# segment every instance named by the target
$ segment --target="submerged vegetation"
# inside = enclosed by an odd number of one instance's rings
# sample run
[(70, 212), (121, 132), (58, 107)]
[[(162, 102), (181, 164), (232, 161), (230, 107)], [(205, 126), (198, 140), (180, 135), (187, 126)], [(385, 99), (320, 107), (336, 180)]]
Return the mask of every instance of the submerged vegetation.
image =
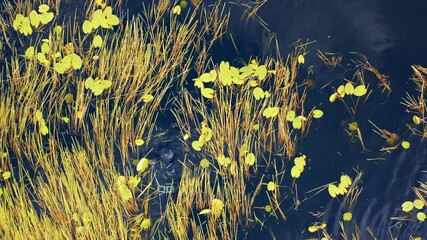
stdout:
[[(318, 188), (302, 190), (298, 188), (311, 164), (311, 156), (297, 147), (313, 126), (320, 127), (322, 118), (333, 113), (324, 110), (325, 105), (342, 104), (348, 115), (341, 126), (352, 144), (379, 156), (370, 160), (384, 159), (393, 151), (410, 149), (421, 140), (408, 137), (410, 132), (422, 139), (427, 135), (425, 93), (427, 70), (420, 66), (413, 66), (413, 81), (420, 96), (409, 94), (402, 101), (414, 121), (407, 123), (407, 132), (395, 133), (380, 128), (380, 123), (371, 123), (372, 129), (384, 140), (381, 149), (373, 149), (365, 143), (364, 134), (369, 131), (368, 119), (359, 118), (358, 112), (366, 106), (372, 96), (389, 94), (392, 90), (389, 80), (370, 64), (362, 54), (353, 54), (352, 65), (340, 78), (315, 88), (329, 93), (329, 99), (314, 104), (309, 100), (313, 81), (304, 79), (309, 42), (297, 40), (287, 57), (269, 55), (236, 62), (226, 59), (215, 63), (211, 55), (215, 45), (220, 43), (226, 33), (230, 13), (221, 1), (207, 6), (202, 1), (174, 2), (162, 0), (145, 5), (141, 16), (133, 17), (121, 14), (123, 3), (119, 1), (83, 1), (85, 7), (70, 17), (67, 0), (41, 1), (17, 0), (5, 1), (1, 7), (0, 25), (1, 29), (0, 120), (0, 238), (8, 239), (241, 239), (250, 237), (251, 231), (261, 229), (275, 239), (275, 233), (268, 225), (269, 219), (286, 223), (289, 212), (298, 212), (299, 208), (321, 194), (329, 194), (344, 210), (340, 217), (341, 237), (359, 239), (362, 231), (367, 231), (375, 239), (376, 229), (359, 229), (357, 225), (348, 223), (354, 221), (353, 210), (363, 187), (362, 180), (363, 170), (342, 173), (335, 183), (319, 179)], [(176, 194), (168, 195), (160, 214), (152, 203), (160, 196), (156, 185), (156, 159), (150, 159), (150, 153), (160, 141), (171, 141), (181, 146), (179, 163), (182, 169)], [(395, 207), (402, 209), (402, 216), (389, 216), (392, 220), (425, 222), (427, 182), (413, 187), (415, 197)], [(325, 210), (311, 209), (313, 224), (304, 227), (313, 239), (334, 239), (322, 218)], [(342, 57), (318, 51), (317, 56), (329, 68), (340, 72)], [(248, 7), (247, 16), (250, 20), (262, 3), (254, 0)], [(175, 125), (176, 133), (167, 139)], [(412, 238), (417, 239), (420, 233), (413, 233)]]

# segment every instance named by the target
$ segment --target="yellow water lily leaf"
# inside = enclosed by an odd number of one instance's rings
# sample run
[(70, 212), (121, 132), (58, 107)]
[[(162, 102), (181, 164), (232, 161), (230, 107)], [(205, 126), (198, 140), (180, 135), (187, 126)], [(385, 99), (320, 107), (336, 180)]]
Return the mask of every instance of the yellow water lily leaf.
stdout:
[(404, 149), (409, 149), (410, 147), (410, 143), (407, 141), (403, 141), (401, 144)]
[(69, 122), (70, 119), (67, 117), (62, 117), (61, 120), (66, 123), (70, 123)]
[(102, 46), (103, 40), (101, 36), (100, 35), (96, 35), (93, 40), (92, 43), (93, 47), (96, 48), (100, 48)]
[(255, 87), (253, 90), (253, 94), (256, 100), (260, 100), (260, 99), (264, 98), (264, 93), (263, 89), (259, 87)]
[(10, 171), (6, 171), (2, 173), (3, 180), (6, 180), (10, 178), (11, 176), (11, 172)]
[(329, 184), (328, 189), (328, 193), (329, 191), (330, 196), (335, 198), (338, 194), (339, 191), (337, 186), (333, 184)]
[(151, 225), (151, 219), (147, 218), (145, 219), (141, 222), (141, 227), (143, 230), (147, 230)]
[(123, 201), (125, 202), (131, 199), (132, 197), (132, 193), (130, 189), (124, 184), (120, 184), (118, 188), (119, 188), (119, 193), (122, 200)]
[(421, 123), (421, 120), (418, 116), (414, 115), (413, 118), (413, 122), (418, 125), (419, 124)]
[(140, 146), (144, 144), (144, 140), (139, 138), (135, 140), (135, 144), (136, 146)]
[(342, 183), (344, 187), (349, 187), (352, 183), (352, 182), (351, 178), (347, 175), (342, 175), (340, 178), (341, 185)]
[(424, 204), (422, 200), (418, 199), (417, 199), (413, 201), (414, 207), (420, 210), (424, 207)]
[(228, 86), (232, 84), (232, 73), (231, 71), (229, 62), (222, 61), (220, 64), (219, 69), (219, 73), (218, 77), (221, 82), (224, 86)]
[(337, 90), (337, 92), (342, 99), (346, 94), (345, 91), (345, 87), (344, 85), (340, 85)]
[(82, 26), (82, 29), (85, 34), (86, 34), (90, 33), (93, 29), (94, 28), (92, 23), (90, 21), (86, 20), (85, 20)]
[(267, 69), (265, 65), (262, 65), (258, 66), (255, 70), (254, 75), (258, 77), (259, 80), (264, 80), (267, 75)]
[(348, 129), (351, 131), (357, 131), (358, 129), (358, 123), (356, 122), (352, 122), (348, 125)]
[(305, 62), (305, 60), (304, 55), (299, 55), (297, 60), (299, 64), (304, 64)]
[(295, 165), (299, 166), (303, 166), (303, 168), (306, 164), (306, 155), (303, 155), (299, 157), (296, 157), (294, 160)]
[(272, 209), (271, 205), (265, 205), (264, 208), (265, 211), (269, 213), (270, 211), (271, 213)]
[(362, 84), (362, 85), (357, 86), (354, 90), (354, 92), (353, 92), (355, 96), (359, 97), (365, 95), (367, 92), (367, 87), (366, 89), (365, 85)]
[(425, 213), (423, 212), (418, 212), (416, 215), (418, 220), (421, 222), (424, 222), (425, 221), (427, 217)]
[(263, 116), (267, 118), (275, 117), (279, 112), (280, 108), (278, 107), (267, 107), (263, 112)]
[(323, 115), (323, 111), (318, 109), (315, 109), (313, 112), (313, 117), (317, 119), (322, 117)]
[(47, 4), (41, 4), (38, 8), (38, 12), (40, 13), (44, 13), (48, 11), (50, 8)]
[(54, 16), (53, 12), (45, 12), (43, 13), (42, 13), (40, 17), (40, 21), (42, 24), (46, 24), (53, 20)]
[(30, 46), (25, 52), (24, 56), (27, 58), (31, 59), (35, 54), (35, 48), (32, 46)]
[(330, 98), (329, 96), (329, 100), (331, 103), (335, 102), (339, 95), (339, 94), (335, 92), (336, 93), (331, 94)]
[(350, 82), (348, 82), (345, 86), (345, 93), (348, 95), (353, 95), (354, 91), (354, 85)]
[(223, 211), (225, 205), (224, 204), (220, 199), (213, 199), (211, 203), (212, 216), (213, 215), (215, 217), (219, 217)]
[(210, 164), (209, 160), (208, 160), (205, 158), (200, 161), (200, 166), (203, 168), (208, 168)]
[(138, 172), (142, 172), (144, 171), (148, 168), (149, 164), (149, 160), (146, 158), (142, 158), (138, 163), (136, 169)]
[(40, 131), (42, 134), (43, 135), (47, 135), (49, 132), (49, 130), (47, 126), (46, 125), (42, 125), (44, 126), (41, 126)]
[(295, 111), (293, 110), (292, 110), (288, 112), (286, 116), (286, 120), (290, 122), (291, 122), (295, 119), (296, 115)]
[(214, 90), (211, 88), (202, 88), (201, 91), (202, 96), (206, 98), (211, 99), (213, 98)]
[(199, 151), (201, 151), (201, 147), (203, 146), (203, 143), (197, 140), (196, 140), (192, 142), (192, 146), (194, 150)]
[(276, 184), (274, 182), (270, 181), (267, 185), (267, 190), (272, 191), (274, 191), (276, 188)]
[(291, 170), (291, 176), (294, 178), (299, 178), (304, 169), (303, 166), (297, 165), (296, 165), (292, 167)]
[(150, 94), (144, 94), (142, 97), (143, 101), (146, 103), (151, 102), (154, 98), (154, 96)]
[(352, 219), (352, 213), (350, 212), (345, 212), (343, 215), (343, 220), (346, 221), (351, 221)]
[(181, 11), (181, 7), (182, 6), (178, 5), (174, 7), (172, 11), (173, 14), (180, 15)]
[(131, 188), (129, 189), (135, 190), (135, 189), (138, 185), (140, 183), (141, 179), (139, 176), (130, 176), (128, 182), (127, 182), (129, 187)]
[(414, 207), (414, 203), (410, 201), (407, 201), (405, 202), (401, 205), (402, 209), (402, 211), (406, 212), (410, 212)]
[(250, 153), (246, 156), (245, 160), (245, 164), (249, 165), (250, 166), (254, 165), (255, 161), (256, 163), (256, 158), (254, 153)]
[(302, 118), (303, 117), (299, 116), (295, 118), (294, 118), (292, 122), (292, 125), (294, 129), (300, 129), (302, 126)]

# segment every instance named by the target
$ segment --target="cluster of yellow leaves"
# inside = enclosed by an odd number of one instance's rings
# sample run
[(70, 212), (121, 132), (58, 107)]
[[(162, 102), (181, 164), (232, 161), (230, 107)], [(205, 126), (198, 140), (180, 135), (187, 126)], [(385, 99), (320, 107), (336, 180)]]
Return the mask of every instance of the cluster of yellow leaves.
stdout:
[(85, 87), (86, 89), (90, 89), (93, 93), (96, 96), (101, 95), (104, 90), (109, 88), (110, 86), (111, 88), (112, 82), (109, 80), (102, 80), (97, 77), (95, 80), (91, 77), (90, 77), (85, 80)]
[(221, 166), (227, 167), (228, 166), (231, 164), (231, 159), (229, 157), (225, 157), (225, 155), (219, 155), (217, 158), (218, 164)]
[(344, 85), (340, 85), (335, 93), (332, 94), (329, 99), (330, 102), (334, 102), (339, 96), (339, 98), (343, 98), (347, 95), (353, 95), (357, 97), (360, 97), (366, 94), (367, 93), (367, 89), (365, 85), (363, 84), (359, 85), (356, 87), (350, 82), (348, 82), (348, 83)]
[[(43, 65), (47, 67), (51, 66), (50, 65), (50, 61), (48, 56), (51, 52), (51, 48), (49, 42), (45, 39), (42, 40), (44, 41), (41, 46), (40, 52), (37, 52), (37, 60)], [(31, 59), (36, 55), (36, 50), (34, 46), (31, 46), (27, 48), (24, 55), (26, 58)], [(53, 53), (52, 57), (57, 58), (61, 56), (62, 55), (58, 52), (54, 54)]]
[(84, 33), (87, 34), (94, 30), (95, 30), (99, 27), (110, 29), (119, 24), (120, 22), (119, 18), (116, 15), (112, 14), (112, 6), (108, 6), (103, 9), (99, 9), (92, 13), (90, 22), (89, 20), (85, 20), (82, 27)]
[(288, 122), (292, 122), (292, 125), (294, 129), (300, 129), (302, 126), (303, 121), (307, 120), (305, 119), (307, 118), (302, 115), (296, 116), (296, 113), (293, 109), (286, 114), (286, 119)]
[(44, 119), (41, 111), (37, 110), (35, 113), (35, 118), (39, 126), (39, 130), (42, 135), (47, 135), (49, 132), (49, 130), (47, 126), (46, 127), (45, 119)]
[(82, 65), (82, 61), (81, 57), (74, 53), (70, 53), (62, 58), (59, 62), (54, 63), (54, 68), (57, 73), (62, 74), (63, 74), (70, 69), (74, 69), (75, 70), (80, 69)]
[[(413, 201), (414, 202), (408, 201), (404, 202), (401, 206), (403, 211), (405, 212), (409, 212), (413, 210), (415, 208), (419, 210), (422, 210), (424, 207), (425, 206), (423, 201), (419, 199), (417, 199)], [(421, 222), (423, 222), (425, 221), (427, 217), (425, 213), (421, 211), (418, 211), (416, 215), (418, 220)]]
[(133, 196), (132, 191), (136, 188), (139, 183), (141, 179), (141, 178), (136, 176), (134, 177), (130, 177), (128, 181), (127, 181), (125, 176), (118, 176), (115, 183), (115, 187), (119, 194), (122, 200), (122, 201), (126, 202), (132, 198)]
[(207, 125), (206, 121), (203, 121), (201, 125), (202, 125), (201, 134), (199, 137), (199, 139), (192, 142), (192, 146), (194, 150), (199, 151), (200, 151), (204, 144), (211, 140), (212, 136), (212, 129), (210, 129)]
[(32, 26), (36, 28), (38, 28), (41, 24), (44, 25), (48, 23), (53, 20), (54, 15), (52, 12), (48, 12), (50, 8), (49, 6), (45, 4), (41, 4), (38, 8), (38, 13), (34, 10), (31, 11), (29, 17), (25, 17), (25, 16), (21, 14), (17, 14), (13, 22), (13, 28), (26, 36), (30, 35), (33, 31)]
[(267, 118), (271, 118), (274, 117), (279, 113), (280, 109), (279, 107), (269, 107), (265, 108), (263, 112), (263, 116)]
[(255, 78), (259, 81), (264, 80), (269, 72), (274, 74), (274, 71), (268, 71), (266, 65), (258, 65), (257, 60), (252, 60), (250, 64), (239, 69), (233, 66), (230, 66), (230, 62), (222, 61), (220, 64), (218, 70), (212, 70), (208, 73), (204, 73), (197, 78), (193, 79), (195, 81), (194, 85), (200, 89), (202, 94), (206, 98), (211, 99), (214, 95), (214, 91), (212, 88), (208, 88), (204, 86), (205, 83), (214, 82), (218, 79), (222, 85), (227, 86), (231, 86), (232, 84), (241, 85), (248, 79), (252, 79), (248, 82), (250, 87), (255, 87), (253, 91), (254, 97), (258, 100), (270, 96), (270, 93), (261, 89), (258, 85), (258, 82), (251, 78)]
[(198, 214), (202, 215), (203, 214), (207, 214), (211, 213), (213, 217), (217, 218), (218, 217), (221, 215), (224, 209), (224, 203), (219, 199), (213, 199), (211, 203), (211, 205), (210, 209), (205, 209), (203, 210)]
[(345, 195), (343, 194), (347, 193), (348, 189), (352, 183), (352, 182), (351, 178), (347, 175), (342, 175), (340, 179), (340, 182), (338, 186), (337, 186), (333, 184), (329, 184), (328, 189), (329, 194), (333, 197), (335, 197), (338, 195)]
[(303, 156), (297, 157), (294, 160), (295, 166), (292, 167), (291, 172), (291, 176), (294, 178), (299, 178), (301, 174), (304, 170), (304, 168), (306, 164), (306, 155), (301, 155)]

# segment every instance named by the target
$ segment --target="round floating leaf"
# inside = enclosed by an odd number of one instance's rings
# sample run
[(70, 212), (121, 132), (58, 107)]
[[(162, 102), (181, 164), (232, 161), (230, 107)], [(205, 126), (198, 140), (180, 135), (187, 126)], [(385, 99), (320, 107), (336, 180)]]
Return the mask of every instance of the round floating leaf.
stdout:
[(201, 93), (203, 97), (210, 99), (214, 98), (213, 97), (214, 91), (212, 88), (203, 88), (202, 90), (201, 88)]
[(62, 117), (62, 119), (61, 117), (62, 121), (66, 122), (64, 123), (69, 123), (69, 120), (71, 120), (67, 117)]
[(149, 164), (149, 160), (146, 158), (142, 158), (138, 163), (136, 168), (138, 172), (142, 172), (146, 170)]
[(329, 100), (331, 103), (335, 102), (338, 97), (338, 93), (334, 93), (330, 96)]
[(337, 90), (337, 92), (342, 99), (346, 94), (345, 91), (345, 87), (344, 85), (340, 85)]
[(323, 111), (322, 111), (318, 109), (317, 109), (313, 111), (313, 117), (317, 119), (322, 117), (323, 115)]
[(210, 164), (210, 162), (205, 158), (200, 161), (200, 166), (203, 168), (208, 168)]
[(306, 156), (304, 155), (300, 157), (296, 157), (294, 160), (295, 165), (299, 166), (303, 166), (303, 168), (306, 164), (306, 159), (305, 161)]
[(413, 122), (418, 125), (419, 123), (420, 125), (421, 121), (419, 117), (415, 115), (413, 117)]
[(294, 129), (300, 129), (302, 126), (302, 118), (299, 116), (297, 117), (292, 121), (292, 125)]
[(358, 123), (357, 122), (353, 122), (349, 124), (348, 129), (351, 131), (357, 131), (358, 127)]
[(303, 167), (301, 166), (295, 165), (297, 166), (292, 167), (291, 170), (291, 176), (294, 178), (299, 178), (303, 170)]
[(253, 153), (249, 153), (246, 157), (245, 159), (245, 163), (250, 166), (254, 165), (255, 161), (256, 161), (256, 157), (255, 156)]
[(154, 96), (150, 94), (144, 94), (142, 97), (143, 101), (146, 103), (151, 102), (154, 98)]
[(336, 197), (339, 191), (337, 186), (333, 184), (329, 184), (328, 189), (328, 191), (331, 197)]
[(27, 58), (31, 59), (35, 54), (35, 48), (32, 46), (30, 46), (25, 52), (24, 56)]
[(40, 131), (42, 134), (43, 135), (47, 135), (49, 132), (49, 130), (47, 126), (46, 125), (42, 125), (44, 126), (41, 126)]
[(131, 199), (132, 197), (132, 193), (131, 191), (126, 185), (122, 184), (119, 187), (119, 193), (121, 197), (122, 201), (126, 202), (127, 201)]
[(253, 90), (253, 94), (256, 100), (260, 100), (260, 99), (264, 98), (264, 93), (263, 89), (259, 87), (255, 87)]
[(211, 205), (212, 215), (215, 217), (219, 217), (223, 211), (225, 205), (224, 204), (221, 200), (217, 199), (213, 199)]
[(135, 141), (135, 145), (137, 146), (140, 146), (144, 144), (144, 140), (139, 138), (140, 139), (136, 139)]
[(173, 14), (180, 15), (181, 11), (181, 7), (182, 6), (178, 5), (174, 7), (172, 11)]
[(424, 204), (422, 200), (418, 199), (417, 199), (413, 201), (414, 207), (420, 210), (424, 207)]
[(141, 227), (143, 230), (147, 230), (151, 225), (151, 219), (147, 218), (148, 219), (144, 219), (141, 223)]
[(365, 85), (362, 84), (362, 85), (357, 86), (354, 90), (354, 95), (358, 97), (365, 95), (367, 93), (367, 89), (366, 89)]
[(267, 75), (267, 69), (265, 65), (261, 65), (257, 67), (255, 71), (254, 75), (258, 77), (259, 80), (264, 80)]
[(47, 12), (50, 8), (49, 6), (45, 4), (41, 4), (38, 8), (39, 13), (43, 13)]
[(401, 144), (404, 149), (409, 149), (410, 147), (410, 143), (407, 141), (403, 141)]
[(352, 183), (352, 182), (351, 178), (347, 175), (342, 175), (340, 178), (340, 182), (342, 183), (344, 187), (349, 187)]
[(410, 201), (408, 201), (404, 202), (401, 206), (403, 211), (406, 212), (410, 212), (414, 207), (414, 203)]
[(348, 82), (345, 86), (345, 93), (348, 95), (353, 95), (354, 91), (354, 87), (352, 83), (350, 82)]
[(265, 211), (269, 213), (270, 211), (271, 213), (272, 209), (271, 205), (265, 205), (264, 208)]
[(98, 48), (102, 46), (103, 40), (101, 36), (100, 35), (96, 35), (94, 38), (92, 43), (93, 47)]
[(286, 116), (286, 120), (290, 122), (291, 122), (295, 119), (296, 115), (295, 111), (293, 110), (292, 110), (288, 112)]
[(203, 146), (203, 143), (197, 140), (196, 140), (192, 142), (192, 146), (194, 150), (199, 151), (201, 151), (201, 147)]
[(304, 64), (305, 63), (305, 59), (303, 55), (299, 55), (297, 60), (299, 64)]
[(351, 221), (352, 219), (352, 213), (350, 212), (345, 212), (343, 215), (343, 220), (346, 221)]
[(90, 21), (86, 20), (85, 20), (82, 26), (82, 29), (85, 34), (86, 34), (90, 33), (93, 29), (93, 25)]
[(6, 180), (10, 178), (11, 176), (11, 172), (10, 171), (6, 171), (2, 173), (3, 180)]
[(418, 212), (416, 215), (418, 220), (421, 222), (424, 222), (426, 219), (426, 214), (423, 212)]
[(267, 190), (272, 191), (274, 191), (276, 187), (276, 184), (274, 182), (270, 181), (267, 185)]

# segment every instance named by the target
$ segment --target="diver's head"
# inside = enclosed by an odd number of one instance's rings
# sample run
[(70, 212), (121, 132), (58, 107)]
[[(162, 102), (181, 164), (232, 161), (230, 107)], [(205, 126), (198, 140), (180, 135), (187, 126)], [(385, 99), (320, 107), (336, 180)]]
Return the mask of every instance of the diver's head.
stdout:
[(158, 153), (160, 157), (160, 159), (163, 163), (168, 164), (172, 162), (174, 158), (174, 153), (171, 147), (166, 145), (167, 146), (162, 146), (158, 149)]

